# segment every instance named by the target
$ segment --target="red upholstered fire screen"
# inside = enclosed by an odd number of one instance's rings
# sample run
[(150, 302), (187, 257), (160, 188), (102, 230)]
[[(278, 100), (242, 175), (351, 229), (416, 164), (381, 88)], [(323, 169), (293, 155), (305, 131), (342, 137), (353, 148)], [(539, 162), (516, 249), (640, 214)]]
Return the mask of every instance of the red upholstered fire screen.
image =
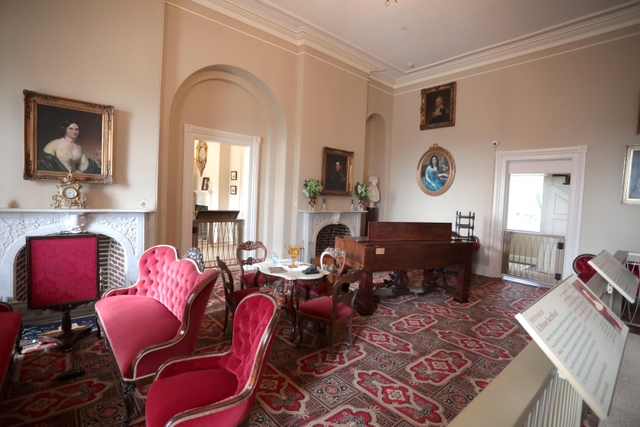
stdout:
[(31, 236), (26, 238), (27, 271), (28, 305), (29, 309), (38, 309), (55, 308), (69, 304), (76, 305), (95, 300), (99, 297), (98, 250), (97, 234), (79, 234), (77, 235)]

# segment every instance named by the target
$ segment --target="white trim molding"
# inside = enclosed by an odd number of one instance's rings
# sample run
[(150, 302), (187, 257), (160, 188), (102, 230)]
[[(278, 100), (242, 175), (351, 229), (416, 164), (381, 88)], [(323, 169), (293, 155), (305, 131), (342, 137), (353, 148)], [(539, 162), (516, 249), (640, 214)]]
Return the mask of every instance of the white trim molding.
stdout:
[(563, 279), (572, 274), (572, 261), (578, 254), (586, 161), (587, 145), (583, 146), (549, 149), (524, 150), (505, 152), (497, 150), (496, 155), (491, 230), (489, 246), (489, 264), (487, 274), (491, 277), (500, 277), (501, 269), (503, 234), (506, 224), (506, 209), (509, 175), (510, 168), (514, 169), (518, 163), (529, 162), (551, 162), (566, 161), (570, 165), (571, 181), (567, 231), (565, 238), (565, 254), (563, 266)]

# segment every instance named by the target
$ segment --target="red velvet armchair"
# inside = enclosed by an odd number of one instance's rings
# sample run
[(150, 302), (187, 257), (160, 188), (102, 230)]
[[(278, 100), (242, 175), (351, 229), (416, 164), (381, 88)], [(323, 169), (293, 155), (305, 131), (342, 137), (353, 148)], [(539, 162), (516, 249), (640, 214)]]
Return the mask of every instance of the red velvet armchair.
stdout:
[(111, 289), (95, 305), (98, 322), (114, 355), (121, 375), (127, 413), (125, 423), (129, 422), (134, 412), (133, 395), (136, 387), (150, 383), (161, 364), (173, 357), (192, 354), (195, 349), (206, 306), (219, 272), (215, 269), (201, 272), (192, 259), (178, 259), (176, 248), (160, 244), (145, 251), (138, 262), (139, 276), (138, 282), (131, 287)]
[(183, 426), (205, 426), (228, 427), (240, 425), (248, 425), (248, 418), (272, 344), (279, 315), (276, 301), (272, 296), (261, 293), (254, 293), (244, 298), (238, 305), (233, 325), (233, 335), (231, 348), (225, 352), (212, 354), (203, 354), (173, 359), (160, 368), (149, 390), (146, 403), (146, 427)]

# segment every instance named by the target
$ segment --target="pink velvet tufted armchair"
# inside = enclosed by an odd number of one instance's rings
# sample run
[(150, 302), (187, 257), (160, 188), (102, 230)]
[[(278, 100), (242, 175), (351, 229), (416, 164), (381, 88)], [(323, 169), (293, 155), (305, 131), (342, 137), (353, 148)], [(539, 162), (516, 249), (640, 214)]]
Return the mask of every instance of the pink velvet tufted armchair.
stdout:
[(238, 305), (233, 325), (233, 334), (231, 348), (221, 353), (195, 355), (171, 360), (160, 368), (149, 390), (146, 403), (146, 427), (183, 426), (205, 426), (228, 427), (240, 425), (248, 425), (248, 418), (272, 344), (279, 315), (276, 301), (272, 296), (261, 293), (254, 293), (244, 298)]
[(135, 388), (150, 383), (159, 366), (172, 357), (190, 355), (195, 349), (205, 310), (218, 274), (218, 270), (200, 271), (193, 259), (179, 259), (175, 248), (165, 245), (153, 246), (143, 253), (138, 262), (139, 278), (137, 283), (131, 287), (111, 289), (105, 293), (95, 306), (98, 321), (117, 363), (121, 375), (127, 415), (124, 422), (128, 424), (134, 414), (133, 396)]

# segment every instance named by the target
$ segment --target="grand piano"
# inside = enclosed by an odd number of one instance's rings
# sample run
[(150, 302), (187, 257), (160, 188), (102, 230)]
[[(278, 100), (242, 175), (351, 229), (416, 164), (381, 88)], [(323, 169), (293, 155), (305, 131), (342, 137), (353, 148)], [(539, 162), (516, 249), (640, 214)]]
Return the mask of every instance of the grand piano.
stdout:
[[(452, 223), (380, 222), (369, 222), (367, 237), (336, 237), (335, 247), (346, 250), (347, 266), (363, 271), (356, 302), (358, 312), (363, 315), (373, 314), (373, 304), (374, 288), (372, 280), (374, 272), (389, 271), (397, 271), (390, 293), (400, 295), (412, 292), (408, 286), (407, 270), (424, 269), (421, 293), (435, 286), (435, 270), (446, 267), (458, 268), (457, 283), (453, 293), (454, 300), (463, 303), (468, 301), (471, 267), (474, 243), (464, 239), (452, 238)], [(374, 293), (381, 293), (377, 289)]]

